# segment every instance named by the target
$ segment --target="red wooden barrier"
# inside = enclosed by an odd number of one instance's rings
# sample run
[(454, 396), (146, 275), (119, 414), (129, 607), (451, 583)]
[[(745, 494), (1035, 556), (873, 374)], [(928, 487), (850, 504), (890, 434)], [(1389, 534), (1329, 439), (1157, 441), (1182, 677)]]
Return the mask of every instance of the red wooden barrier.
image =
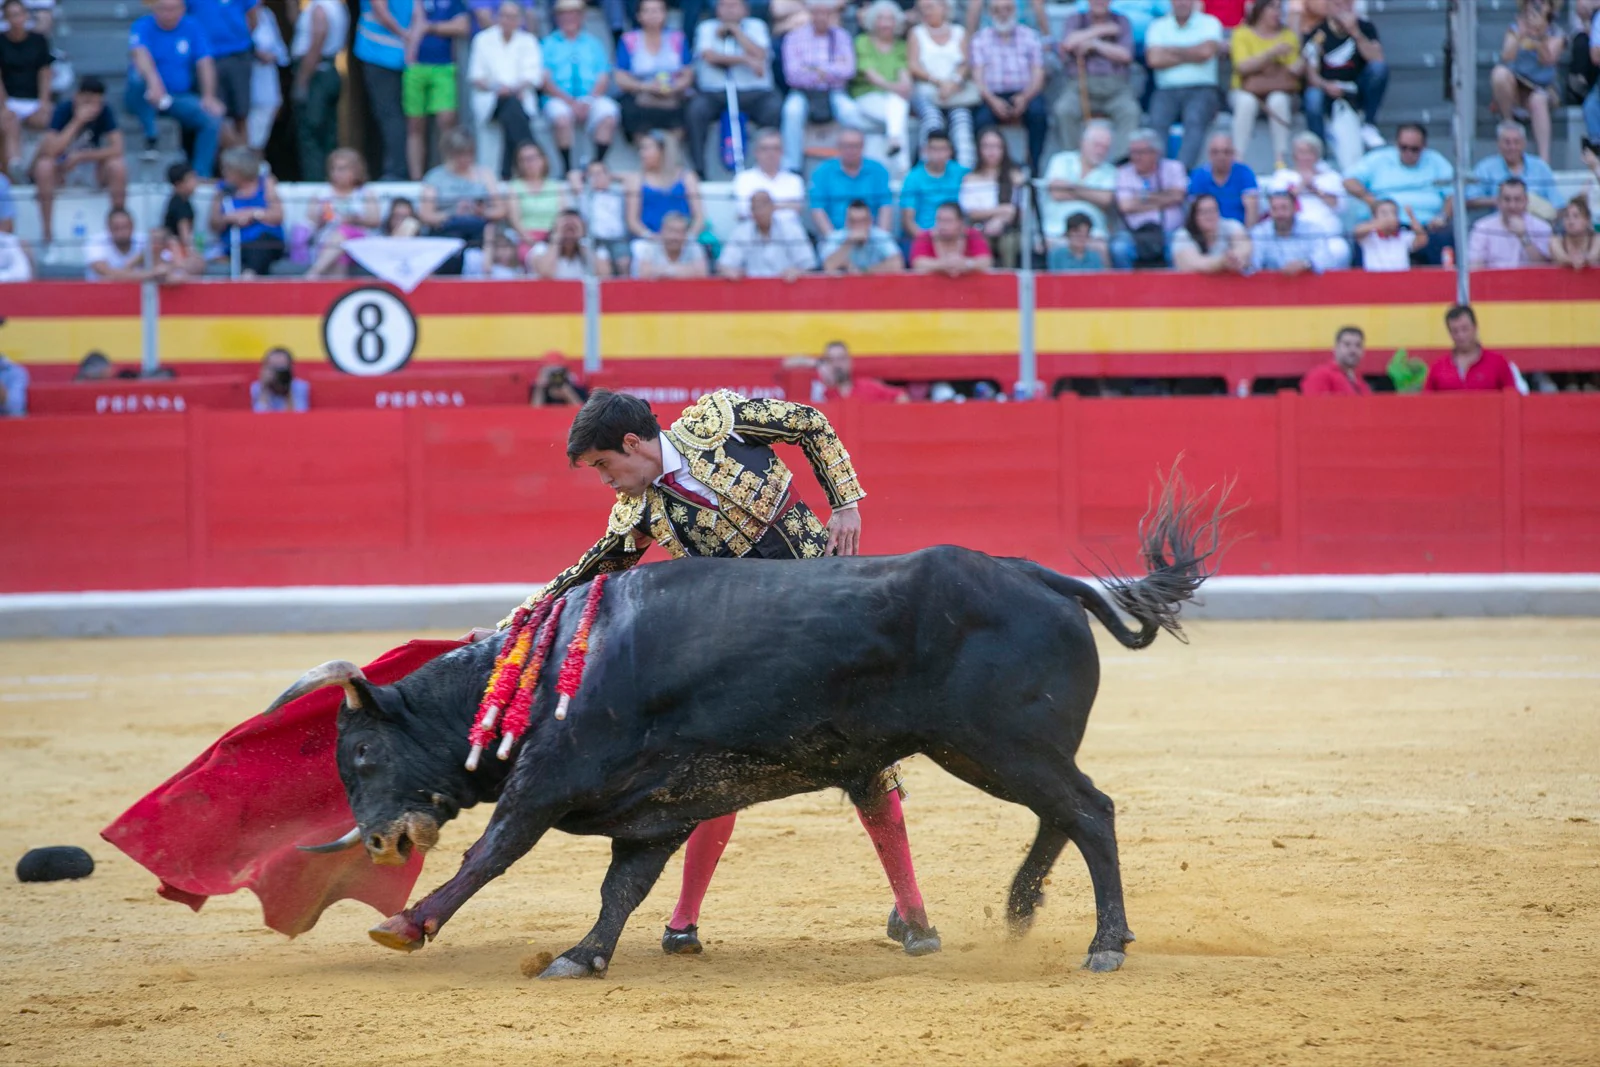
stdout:
[[(1202, 486), (1237, 476), (1238, 532), (1249, 535), (1226, 558), (1231, 574), (1600, 570), (1600, 481), (1592, 473), (1600, 447), (1600, 395), (1306, 398), (1285, 393), (1273, 399), (1076, 399), (1027, 405), (840, 405), (829, 410), (863, 472), (867, 548), (896, 553), (947, 541), (1069, 568), (1098, 555), (1137, 565), (1133, 535), (1156, 473), (1182, 451), (1189, 480)], [(67, 416), (0, 421), (0, 592), (347, 583), (541, 582), (570, 561), (602, 532), (609, 498), (592, 473), (568, 469), (563, 449), (571, 410), (415, 408), (269, 417), (203, 410), (115, 419)], [(816, 505), (819, 494), (794, 453), (802, 493)]]

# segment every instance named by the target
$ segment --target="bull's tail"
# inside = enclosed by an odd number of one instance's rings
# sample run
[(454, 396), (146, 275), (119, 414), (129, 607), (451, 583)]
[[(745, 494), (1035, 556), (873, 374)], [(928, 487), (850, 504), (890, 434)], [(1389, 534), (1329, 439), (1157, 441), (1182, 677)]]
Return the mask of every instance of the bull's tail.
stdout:
[[(1223, 485), (1213, 499), (1210, 491), (1196, 495), (1189, 488), (1175, 464), (1161, 483), (1139, 525), (1140, 555), (1149, 573), (1136, 579), (1102, 562), (1105, 574), (1088, 568), (1110, 598), (1088, 583), (1041, 568), (1050, 587), (1081, 602), (1123, 646), (1133, 649), (1147, 648), (1163, 629), (1186, 642), (1178, 616), (1183, 603), (1192, 599), (1203, 582), (1215, 572), (1216, 563), (1226, 546), (1222, 534), (1223, 522), (1239, 508), (1227, 507), (1232, 482)], [(1130, 630), (1113, 608), (1113, 602), (1140, 623), (1140, 630)]]

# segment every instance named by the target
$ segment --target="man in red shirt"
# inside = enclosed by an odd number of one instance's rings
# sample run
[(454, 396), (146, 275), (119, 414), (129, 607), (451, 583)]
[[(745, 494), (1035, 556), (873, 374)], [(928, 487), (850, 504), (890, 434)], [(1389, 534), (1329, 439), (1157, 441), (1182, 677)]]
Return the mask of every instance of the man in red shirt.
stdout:
[(1364, 354), (1364, 332), (1357, 326), (1344, 326), (1336, 334), (1333, 358), (1311, 369), (1303, 378), (1300, 384), (1301, 395), (1371, 395), (1371, 390), (1358, 371)]
[(851, 354), (846, 344), (837, 340), (828, 343), (816, 365), (817, 378), (812, 387), (812, 403), (822, 403), (842, 399), (855, 399), (871, 403), (884, 402), (905, 402), (909, 399), (904, 390), (898, 389), (879, 379), (854, 376)]
[(987, 241), (977, 229), (968, 227), (959, 204), (950, 200), (938, 207), (933, 228), (918, 235), (911, 245), (910, 258), (912, 270), (919, 273), (941, 273), (954, 278), (970, 272), (987, 270), (993, 266), (993, 258)]
[(1453, 351), (1430, 365), (1424, 388), (1426, 392), (1505, 390), (1525, 391), (1509, 361), (1500, 354), (1483, 348), (1479, 342), (1475, 313), (1469, 305), (1456, 305), (1446, 312), (1445, 323), (1453, 344)]

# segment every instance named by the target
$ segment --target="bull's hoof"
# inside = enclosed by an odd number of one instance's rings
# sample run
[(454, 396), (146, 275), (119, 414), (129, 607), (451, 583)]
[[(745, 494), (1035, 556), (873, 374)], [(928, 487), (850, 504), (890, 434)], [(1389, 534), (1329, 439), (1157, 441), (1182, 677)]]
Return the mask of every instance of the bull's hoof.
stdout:
[(1083, 969), (1097, 973), (1108, 973), (1121, 969), (1127, 955), (1122, 951), (1112, 950), (1102, 950), (1089, 953), (1083, 964)]
[(427, 941), (422, 927), (404, 913), (399, 913), (369, 930), (369, 937), (377, 943), (388, 948), (405, 952), (411, 952), (424, 947)]
[(703, 953), (703, 947), (698, 937), (696, 925), (692, 924), (682, 929), (677, 929), (667, 926), (661, 940), (661, 946), (664, 953), (670, 955), (697, 955)]
[(889, 914), (886, 930), (887, 935), (890, 939), (900, 943), (907, 954), (913, 957), (932, 954), (941, 951), (942, 943), (935, 927), (919, 928), (902, 918), (894, 907)]
[(540, 979), (552, 979), (598, 977), (605, 973), (608, 964), (604, 957), (594, 955), (590, 963), (583, 963), (564, 956), (558, 957), (539, 975)]

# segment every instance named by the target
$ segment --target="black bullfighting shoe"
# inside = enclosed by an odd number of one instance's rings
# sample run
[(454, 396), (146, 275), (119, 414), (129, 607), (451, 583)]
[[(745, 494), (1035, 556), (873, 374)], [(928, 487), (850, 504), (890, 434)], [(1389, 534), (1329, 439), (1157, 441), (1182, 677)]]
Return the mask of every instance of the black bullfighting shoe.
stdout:
[(662, 951), (666, 954), (682, 954), (687, 955), (702, 954), (703, 947), (698, 937), (696, 925), (692, 924), (682, 929), (677, 929), (667, 926), (661, 940)]
[(888, 919), (886, 933), (889, 938), (902, 944), (905, 952), (912, 957), (936, 953), (942, 949), (942, 942), (935, 927), (919, 928), (908, 922), (900, 916), (896, 907), (891, 909)]

